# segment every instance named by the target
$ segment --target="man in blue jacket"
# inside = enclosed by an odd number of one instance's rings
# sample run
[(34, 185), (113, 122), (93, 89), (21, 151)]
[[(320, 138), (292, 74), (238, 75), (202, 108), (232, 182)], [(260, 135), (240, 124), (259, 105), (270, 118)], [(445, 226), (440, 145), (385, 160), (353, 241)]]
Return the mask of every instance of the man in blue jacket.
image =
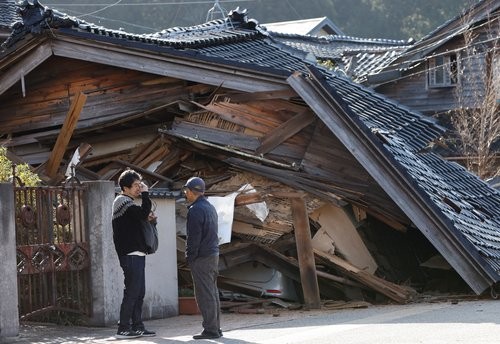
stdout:
[(219, 252), (218, 227), (218, 218), (217, 213), (213, 205), (208, 201), (204, 195), (205, 191), (205, 182), (200, 177), (191, 177), (183, 187), (183, 191), (189, 204), (188, 208), (186, 230), (187, 237), (186, 244), (186, 259), (189, 265), (194, 285), (195, 297), (203, 319), (202, 325), (204, 330), (199, 334), (192, 337), (195, 339), (214, 339), (222, 336), (222, 332), (220, 328), (220, 302), (217, 284)]

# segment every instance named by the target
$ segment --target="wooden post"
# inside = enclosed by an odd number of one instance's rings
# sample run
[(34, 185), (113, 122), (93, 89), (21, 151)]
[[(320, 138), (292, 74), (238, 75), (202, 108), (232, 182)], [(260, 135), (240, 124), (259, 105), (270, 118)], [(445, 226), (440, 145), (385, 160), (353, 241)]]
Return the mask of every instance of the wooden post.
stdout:
[(319, 309), (321, 306), (319, 288), (316, 274), (314, 253), (312, 246), (308, 215), (304, 198), (295, 197), (291, 198), (293, 222), (298, 256), (300, 275), (306, 309)]
[(71, 103), (69, 110), (57, 139), (47, 163), (45, 174), (51, 178), (55, 177), (65, 152), (74, 130), (75, 129), (82, 110), (86, 102), (87, 97), (88, 96), (81, 92), (76, 94)]

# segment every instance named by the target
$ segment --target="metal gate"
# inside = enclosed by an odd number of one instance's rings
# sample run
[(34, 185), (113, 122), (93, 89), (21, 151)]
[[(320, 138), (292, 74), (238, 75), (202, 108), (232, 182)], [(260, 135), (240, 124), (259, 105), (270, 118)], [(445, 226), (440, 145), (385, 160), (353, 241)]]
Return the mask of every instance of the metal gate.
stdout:
[(90, 264), (88, 234), (85, 221), (86, 217), (84, 202), (85, 187), (77, 183), (57, 187), (33, 187), (15, 186), (16, 232), (19, 307), (20, 320), (28, 320), (68, 324), (83, 323), (91, 314)]

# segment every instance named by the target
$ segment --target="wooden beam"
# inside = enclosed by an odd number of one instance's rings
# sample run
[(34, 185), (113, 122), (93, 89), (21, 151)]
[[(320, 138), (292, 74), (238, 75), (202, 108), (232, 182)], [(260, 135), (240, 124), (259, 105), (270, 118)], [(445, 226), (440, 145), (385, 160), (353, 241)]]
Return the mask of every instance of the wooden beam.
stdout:
[(260, 138), (261, 144), (256, 150), (256, 154), (265, 154), (271, 151), (285, 141), (296, 134), (309, 125), (314, 121), (316, 117), (309, 110), (308, 110), (296, 115), (276, 128)]
[(335, 265), (339, 270), (350, 278), (355, 280), (364, 285), (378, 292), (399, 303), (407, 303), (417, 292), (408, 287), (403, 287), (385, 280), (369, 273), (354, 266), (337, 256), (333, 255), (314, 249), (314, 254), (319, 257)]
[(47, 163), (46, 169), (46, 173), (50, 178), (54, 178), (57, 172), (74, 130), (75, 129), (82, 110), (87, 98), (85, 94), (80, 92), (76, 94), (70, 106), (70, 108), (57, 139)]
[(304, 297), (305, 306), (309, 309), (319, 309), (321, 306), (320, 296), (315, 264), (315, 259), (311, 241), (311, 237), (306, 205), (303, 198), (291, 198), (292, 210), (292, 214), (295, 233), (301, 281)]
[(52, 55), (52, 50), (49, 44), (43, 44), (35, 49), (33, 53), (29, 53), (28, 56), (17, 62), (15, 66), (4, 72), (0, 74), (0, 94), (2, 94), (22, 78), (30, 72), (41, 64)]
[(274, 75), (267, 72), (259, 72), (235, 66), (230, 67), (226, 65), (208, 61), (204, 62), (188, 56), (160, 54), (136, 50), (128, 46), (123, 48), (98, 42), (82, 41), (74, 42), (71, 37), (59, 35), (57, 40), (52, 41), (52, 47), (54, 55), (119, 67), (186, 80), (217, 86), (221, 85), (226, 88), (247, 92), (264, 91), (275, 91), (289, 89), (283, 75)]
[(232, 94), (228, 94), (227, 97), (230, 98), (231, 102), (236, 103), (241, 103), (251, 101), (259, 100), (280, 99), (289, 99), (292, 97), (297, 97), (297, 93), (291, 89), (286, 89), (284, 90), (273, 91), (259, 92), (246, 93)]
[(157, 179), (171, 183), (173, 183), (173, 180), (164, 176), (150, 171), (133, 164), (129, 163), (125, 161), (115, 159), (111, 161), (132, 169), (133, 169), (142, 174), (145, 174)]

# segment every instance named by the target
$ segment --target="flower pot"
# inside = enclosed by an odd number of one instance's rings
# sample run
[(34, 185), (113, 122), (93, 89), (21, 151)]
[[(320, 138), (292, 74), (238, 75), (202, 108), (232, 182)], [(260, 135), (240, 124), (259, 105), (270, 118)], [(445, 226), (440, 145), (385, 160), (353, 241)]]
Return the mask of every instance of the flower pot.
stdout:
[(195, 297), (179, 297), (178, 299), (179, 311), (179, 315), (193, 315), (200, 314), (200, 312), (198, 306), (196, 302)]

